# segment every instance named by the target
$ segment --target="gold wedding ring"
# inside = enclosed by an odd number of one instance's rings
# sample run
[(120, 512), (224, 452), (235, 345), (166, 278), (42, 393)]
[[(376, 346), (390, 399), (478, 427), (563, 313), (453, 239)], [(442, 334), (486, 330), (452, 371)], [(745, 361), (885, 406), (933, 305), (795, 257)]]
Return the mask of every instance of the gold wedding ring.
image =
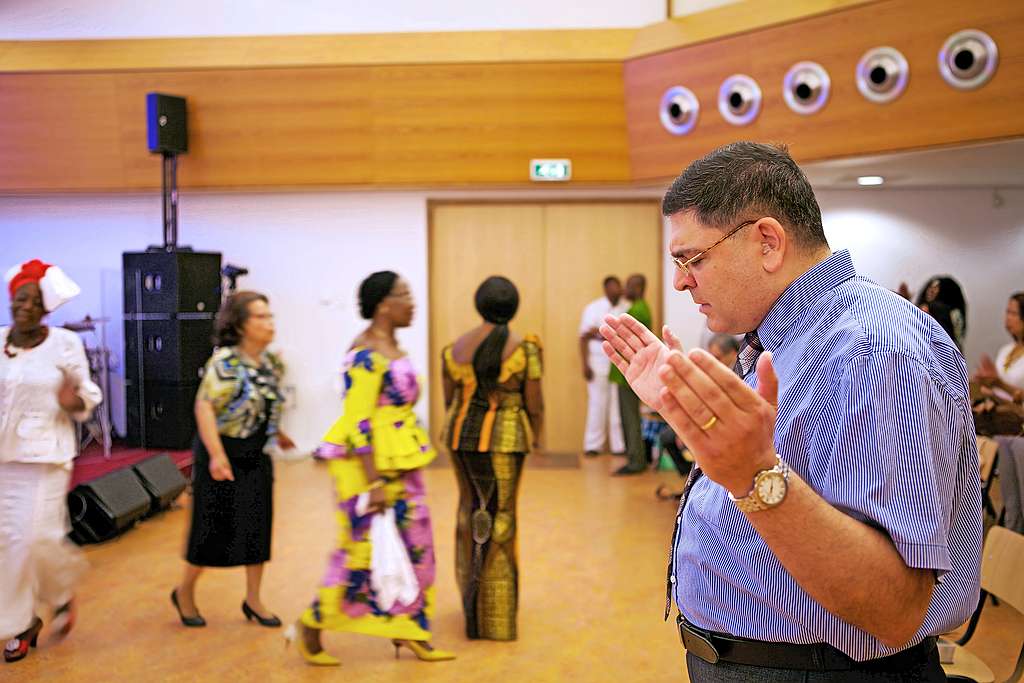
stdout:
[(701, 426), (701, 430), (706, 431), (712, 428), (716, 424), (718, 420), (717, 416), (712, 416), (705, 424)]

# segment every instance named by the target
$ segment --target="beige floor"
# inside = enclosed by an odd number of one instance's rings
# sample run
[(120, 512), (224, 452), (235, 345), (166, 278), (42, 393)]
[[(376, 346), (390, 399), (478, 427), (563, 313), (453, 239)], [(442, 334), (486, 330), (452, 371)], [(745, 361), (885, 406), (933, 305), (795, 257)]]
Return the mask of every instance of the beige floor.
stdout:
[[(13, 665), (0, 664), (0, 681), (302, 681), (306, 680), (417, 681), (686, 681), (683, 654), (671, 625), (661, 622), (668, 537), (674, 512), (673, 503), (656, 501), (652, 492), (660, 480), (677, 487), (679, 478), (667, 473), (620, 479), (606, 476), (619, 462), (607, 457), (585, 461), (578, 470), (556, 462), (526, 470), (520, 507), (521, 604), (519, 641), (512, 643), (470, 642), (462, 635), (462, 618), (453, 576), (453, 511), (457, 489), (449, 468), (428, 469), (438, 560), (438, 609), (435, 620), (435, 643), (458, 652), (457, 662), (432, 664), (418, 662), (407, 652), (396, 662), (388, 641), (347, 634), (326, 634), (325, 645), (345, 663), (338, 671), (308, 668), (293, 650), (286, 652), (280, 632), (245, 623), (239, 609), (245, 583), (241, 570), (210, 571), (198, 589), (200, 605), (209, 627), (190, 631), (180, 627), (167, 597), (180, 572), (179, 556), (188, 512), (179, 508), (147, 522), (112, 543), (87, 549), (92, 568), (81, 590), (82, 617), (78, 628), (67, 641), (55, 646), (44, 639), (28, 659)], [(326, 470), (310, 462), (278, 464), (274, 558), (266, 578), (264, 601), (283, 618), (294, 619), (311, 597), (332, 539), (333, 524)], [(997, 680), (1010, 674), (1022, 626), (1005, 607), (989, 609), (973, 644), (978, 655), (1005, 663), (996, 669)]]

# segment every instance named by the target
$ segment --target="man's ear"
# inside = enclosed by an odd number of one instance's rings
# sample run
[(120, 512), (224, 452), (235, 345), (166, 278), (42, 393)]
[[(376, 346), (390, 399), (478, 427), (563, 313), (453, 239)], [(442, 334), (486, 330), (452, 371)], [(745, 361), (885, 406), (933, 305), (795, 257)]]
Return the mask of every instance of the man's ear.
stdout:
[(773, 217), (764, 217), (755, 224), (755, 231), (760, 244), (762, 266), (767, 273), (776, 273), (781, 269), (787, 249), (790, 247), (788, 236), (784, 227)]

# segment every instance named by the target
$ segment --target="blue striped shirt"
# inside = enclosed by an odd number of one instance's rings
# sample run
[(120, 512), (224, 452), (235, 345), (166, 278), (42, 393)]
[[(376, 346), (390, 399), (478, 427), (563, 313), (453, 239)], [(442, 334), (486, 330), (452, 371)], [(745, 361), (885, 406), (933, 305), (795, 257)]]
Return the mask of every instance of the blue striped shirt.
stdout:
[[(908, 567), (934, 569), (938, 579), (922, 626), (908, 646), (956, 627), (970, 615), (978, 600), (982, 532), (979, 469), (965, 362), (956, 346), (934, 320), (901, 297), (857, 276), (848, 251), (839, 251), (809, 270), (786, 289), (756, 331), (763, 348), (772, 352), (780, 384), (774, 443), (778, 453), (800, 477), (835, 508), (888, 534)], [(758, 640), (795, 643), (828, 643), (860, 662), (896, 653), (866, 632), (829, 613), (804, 592), (720, 486), (704, 477), (695, 481), (677, 519), (669, 571), (669, 590), (683, 615), (698, 627)], [(830, 539), (841, 558), (844, 539)], [(751, 372), (745, 382), (756, 387), (756, 373)]]

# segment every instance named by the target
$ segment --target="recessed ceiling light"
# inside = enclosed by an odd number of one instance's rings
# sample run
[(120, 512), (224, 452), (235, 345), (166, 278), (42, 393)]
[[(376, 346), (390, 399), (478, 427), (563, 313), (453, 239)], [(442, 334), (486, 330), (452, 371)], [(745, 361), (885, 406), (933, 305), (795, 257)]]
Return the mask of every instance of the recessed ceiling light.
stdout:
[(884, 178), (881, 176), (873, 175), (871, 176), (858, 176), (857, 181), (858, 185), (863, 186), (876, 186), (884, 184)]

